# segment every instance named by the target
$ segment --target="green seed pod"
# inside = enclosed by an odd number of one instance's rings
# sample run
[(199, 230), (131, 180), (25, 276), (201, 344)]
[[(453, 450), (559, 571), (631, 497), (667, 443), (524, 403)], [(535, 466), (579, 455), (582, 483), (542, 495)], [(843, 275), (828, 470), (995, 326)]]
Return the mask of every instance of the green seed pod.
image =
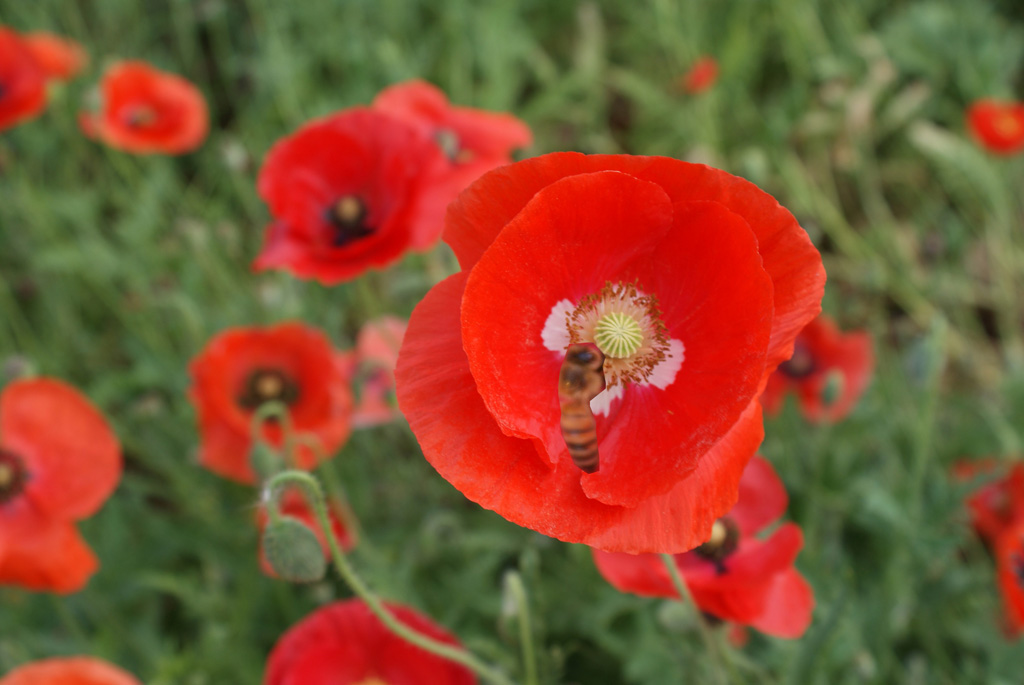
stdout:
[(283, 579), (293, 582), (304, 583), (314, 582), (324, 577), (327, 567), (327, 563), (324, 552), (316, 535), (311, 529), (297, 519), (285, 516), (270, 521), (263, 532), (262, 541), (265, 556), (274, 572)]

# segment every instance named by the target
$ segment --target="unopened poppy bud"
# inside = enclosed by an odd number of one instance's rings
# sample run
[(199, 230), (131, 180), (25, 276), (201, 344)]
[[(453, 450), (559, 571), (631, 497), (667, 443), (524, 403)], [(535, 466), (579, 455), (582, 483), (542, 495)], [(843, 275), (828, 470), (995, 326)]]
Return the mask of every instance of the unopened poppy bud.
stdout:
[(280, 455), (272, 446), (261, 440), (256, 440), (251, 447), (249, 457), (250, 464), (253, 470), (261, 480), (265, 480), (279, 472), (284, 468), (284, 462)]
[(828, 375), (821, 396), (822, 403), (827, 407), (833, 405), (839, 398), (842, 394), (845, 383), (845, 378), (842, 372), (838, 370), (833, 370)]
[(266, 558), (274, 572), (280, 577), (291, 582), (307, 583), (319, 580), (326, 574), (327, 564), (322, 549), (314, 531), (298, 520), (291, 517), (281, 517), (270, 521), (263, 533), (262, 544)]

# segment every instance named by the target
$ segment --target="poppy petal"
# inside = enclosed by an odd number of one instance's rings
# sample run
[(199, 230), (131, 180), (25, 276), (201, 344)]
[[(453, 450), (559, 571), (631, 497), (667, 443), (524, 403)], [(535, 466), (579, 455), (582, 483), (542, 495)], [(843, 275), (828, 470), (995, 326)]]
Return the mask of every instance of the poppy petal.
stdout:
[(739, 496), (736, 506), (729, 511), (728, 515), (738, 526), (742, 535), (747, 536), (755, 534), (782, 516), (788, 505), (788, 496), (782, 482), (769, 461), (756, 455), (748, 464), (739, 483)]
[(87, 656), (50, 658), (28, 663), (14, 669), (0, 679), (0, 685), (141, 685), (140, 681), (121, 669), (101, 660)]
[(18, 381), (9, 384), (0, 397), (0, 434), (4, 447), (23, 459), (30, 478), (25, 491), (35, 504), (49, 515), (69, 519), (82, 519), (95, 513), (116, 487), (121, 475), (122, 465), (119, 442), (101, 413), (78, 391), (59, 381), (44, 378)]
[(801, 637), (806, 631), (810, 624), (815, 603), (812, 589), (804, 577), (794, 567), (774, 576), (767, 594), (762, 614), (751, 621), (750, 625), (764, 633), (777, 637), (793, 639)]

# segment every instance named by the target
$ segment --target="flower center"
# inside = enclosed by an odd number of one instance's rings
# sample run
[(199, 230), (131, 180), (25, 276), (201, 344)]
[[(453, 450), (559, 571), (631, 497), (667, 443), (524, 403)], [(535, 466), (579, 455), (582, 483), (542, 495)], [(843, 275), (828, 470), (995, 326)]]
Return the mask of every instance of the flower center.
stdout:
[(621, 384), (647, 381), (656, 365), (665, 360), (669, 349), (668, 332), (662, 320), (656, 296), (641, 294), (636, 283), (608, 283), (598, 292), (585, 296), (572, 312), (567, 313), (566, 320), (571, 343), (593, 343), (605, 354), (604, 375), (608, 388)]
[(335, 230), (330, 241), (334, 247), (342, 247), (370, 235), (374, 232), (374, 228), (367, 223), (368, 210), (363, 200), (354, 195), (344, 195), (326, 210), (325, 217)]
[(278, 401), (288, 406), (294, 405), (299, 396), (299, 386), (291, 377), (276, 369), (256, 369), (247, 377), (242, 394), (238, 398), (238, 405), (247, 410), (254, 410), (266, 402)]
[(24, 490), (28, 475), (22, 460), (14, 453), (0, 448), (0, 506), (12, 500)]
[(444, 128), (437, 131), (434, 135), (434, 139), (441, 149), (443, 153), (449, 161), (457, 164), (471, 161), (474, 156), (473, 151), (462, 147), (457, 133), (453, 129)]
[(157, 112), (152, 108), (144, 105), (130, 106), (125, 110), (123, 117), (124, 123), (131, 128), (140, 128), (149, 126), (156, 122), (157, 118)]
[(729, 517), (724, 517), (714, 522), (710, 539), (694, 550), (697, 555), (715, 564), (718, 574), (726, 573), (723, 561), (734, 552), (738, 546), (740, 536), (738, 527)]
[(387, 682), (375, 676), (372, 676), (368, 678), (354, 685), (388, 685)]
[(1002, 112), (994, 118), (993, 125), (995, 129), (1002, 137), (1009, 138), (1015, 138), (1021, 134), (1024, 126), (1021, 121), (1010, 112)]
[(807, 344), (798, 338), (795, 342), (793, 354), (789, 360), (780, 364), (778, 368), (782, 373), (792, 379), (800, 379), (805, 378), (810, 375), (816, 370), (817, 364), (814, 356)]

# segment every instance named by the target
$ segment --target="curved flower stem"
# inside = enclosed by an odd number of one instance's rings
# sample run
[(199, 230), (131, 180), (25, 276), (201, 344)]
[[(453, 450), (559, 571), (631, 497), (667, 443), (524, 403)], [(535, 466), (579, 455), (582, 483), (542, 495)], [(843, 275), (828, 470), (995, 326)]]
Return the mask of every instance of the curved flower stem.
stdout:
[[(349, 499), (340, 481), (336, 478), (327, 478), (327, 491), (337, 503), (337, 509), (341, 516), (346, 529), (354, 540), (362, 539), (362, 532), (357, 519), (351, 507)], [(295, 433), (288, 446), (292, 451), (301, 446), (305, 446), (312, 450), (318, 467), (329, 465), (329, 461), (321, 441), (314, 433)]]
[(505, 577), (506, 588), (511, 594), (516, 604), (520, 633), (520, 640), (526, 677), (526, 685), (538, 685), (539, 682), (531, 628), (531, 622), (526, 591), (520, 575), (514, 570), (508, 572)]
[(450, 645), (424, 635), (398, 621), (390, 611), (355, 572), (349, 563), (332, 530), (322, 489), (316, 478), (307, 473), (293, 470), (280, 473), (272, 477), (266, 484), (266, 491), (272, 499), (281, 488), (292, 485), (302, 488), (312, 506), (328, 542), (334, 563), (339, 575), (364, 602), (389, 630), (410, 643), (432, 654), (464, 666), (477, 674), (485, 681), (499, 685), (515, 685), (512, 681), (495, 668), (484, 663), (474, 655), (464, 649)]
[(702, 639), (713, 663), (716, 681), (723, 685), (728, 682), (723, 670), (721, 657), (718, 650), (718, 646), (704, 617), (694, 601), (690, 592), (676, 565), (674, 556), (670, 554), (660, 554), (682, 602), (688, 604), (693, 607), (696, 619)]

